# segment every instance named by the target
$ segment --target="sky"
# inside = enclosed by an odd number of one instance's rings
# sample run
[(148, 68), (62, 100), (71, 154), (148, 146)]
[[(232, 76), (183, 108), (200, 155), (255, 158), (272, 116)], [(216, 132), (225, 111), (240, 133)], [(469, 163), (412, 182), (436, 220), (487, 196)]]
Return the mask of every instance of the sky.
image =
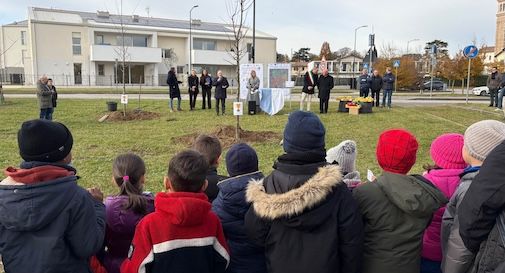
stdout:
[[(368, 47), (368, 34), (373, 31), (376, 35), (376, 45), (379, 51), (385, 45), (391, 45), (405, 54), (408, 40), (420, 39), (409, 44), (409, 53), (421, 52), (426, 42), (436, 39), (446, 40), (449, 44), (449, 50), (452, 55), (475, 40), (478, 45), (494, 45), (495, 35), (495, 23), (497, 4), (496, 0), (375, 0), (312, 0), (308, 1), (272, 0), (256, 0), (256, 28), (277, 37), (277, 52), (288, 54), (302, 47), (310, 47), (312, 53), (318, 54), (324, 41), (329, 42), (332, 51), (345, 47), (354, 48), (354, 28), (364, 25), (370, 26), (357, 31), (357, 50), (363, 53)], [(227, 22), (227, 6), (234, 0), (123, 0), (123, 13), (127, 15), (136, 14), (147, 17), (147, 8), (151, 17), (156, 17), (188, 20), (189, 10), (193, 5), (200, 5), (193, 12), (193, 18), (205, 21), (221, 23)], [(27, 15), (27, 7), (31, 6), (94, 12), (98, 10), (106, 10), (112, 13), (118, 13), (120, 0), (0, 0), (0, 25), (26, 19)], [(252, 27), (252, 9), (248, 17), (248, 24)]]

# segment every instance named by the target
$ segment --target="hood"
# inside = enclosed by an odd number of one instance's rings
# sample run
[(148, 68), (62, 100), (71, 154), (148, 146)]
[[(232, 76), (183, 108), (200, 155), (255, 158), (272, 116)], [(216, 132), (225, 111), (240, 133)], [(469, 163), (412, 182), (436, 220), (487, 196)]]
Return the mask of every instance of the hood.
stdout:
[(206, 217), (210, 212), (211, 206), (206, 195), (203, 193), (175, 192), (171, 193), (166, 193), (162, 192), (157, 194), (155, 200), (155, 211), (158, 212), (168, 214), (167, 218), (171, 223), (171, 224), (183, 226), (193, 226), (202, 224)]
[(309, 229), (320, 224), (325, 221), (330, 214), (336, 210), (335, 206), (329, 202), (322, 203), (330, 197), (335, 187), (342, 183), (342, 177), (339, 166), (331, 165), (332, 166), (321, 167), (315, 175), (298, 188), (279, 194), (267, 194), (263, 185), (263, 180), (254, 181), (249, 184), (246, 194), (247, 201), (252, 203), (254, 210), (259, 217), (270, 220), (283, 219), (285, 225), (303, 229)]
[(238, 218), (243, 218), (250, 206), (245, 197), (245, 193), (248, 185), (250, 181), (258, 180), (264, 177), (261, 172), (252, 173), (225, 179), (218, 183), (219, 191), (220, 193), (218, 197), (222, 203), (223, 208), (229, 213)]
[(61, 214), (78, 191), (77, 180), (77, 176), (68, 176), (51, 181), (25, 185), (0, 185), (0, 225), (9, 230), (21, 232), (26, 231), (35, 231), (43, 228)]
[(385, 172), (377, 179), (376, 182), (380, 188), (391, 202), (407, 214), (423, 217), (429, 216), (438, 209), (448, 202), (443, 193), (427, 180), (421, 177), (409, 176)]
[[(107, 197), (105, 201), (106, 213), (106, 220), (108, 228), (118, 233), (134, 233), (135, 228), (137, 224), (145, 215), (137, 214), (130, 210), (124, 210), (125, 205), (128, 203), (128, 196), (124, 195), (114, 196)], [(146, 214), (150, 213), (154, 211), (154, 198), (150, 195), (146, 195), (147, 203), (146, 210)]]

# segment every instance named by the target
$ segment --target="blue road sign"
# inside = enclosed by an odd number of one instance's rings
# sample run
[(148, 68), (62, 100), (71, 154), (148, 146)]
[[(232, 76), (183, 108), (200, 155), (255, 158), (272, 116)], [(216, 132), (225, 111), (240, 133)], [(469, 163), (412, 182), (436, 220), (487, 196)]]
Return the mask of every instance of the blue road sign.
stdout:
[(396, 68), (400, 67), (400, 60), (395, 60), (393, 64), (394, 67)]
[(478, 56), (479, 50), (476, 46), (472, 45), (468, 45), (470, 46), (465, 47), (463, 51), (464, 56), (470, 59), (472, 59)]
[(363, 65), (364, 69), (368, 69), (369, 65), (366, 63)]

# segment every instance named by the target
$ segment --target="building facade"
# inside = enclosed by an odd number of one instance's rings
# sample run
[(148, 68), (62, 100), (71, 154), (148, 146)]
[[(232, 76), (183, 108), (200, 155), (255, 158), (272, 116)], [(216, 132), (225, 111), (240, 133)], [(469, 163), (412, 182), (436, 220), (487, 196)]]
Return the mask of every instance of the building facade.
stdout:
[(505, 0), (497, 0), (497, 4), (496, 25), (495, 46), (495, 55), (496, 55), (502, 51), (505, 47)]
[[(188, 74), (191, 55), (192, 66), (200, 74), (202, 69), (206, 69), (214, 76), (219, 69), (229, 78), (234, 78), (236, 68), (230, 54), (232, 44), (229, 38), (232, 32), (231, 26), (194, 20), (191, 25), (193, 42), (190, 51), (190, 21), (134, 16), (120, 16), (101, 11), (95, 13), (38, 8), (28, 8), (28, 20), (2, 26), (0, 33), (0, 52), (5, 52), (0, 58), (0, 74), (3, 81), (32, 85), (42, 75), (48, 75), (59, 85), (76, 85), (107, 86), (125, 83), (131, 85), (142, 84), (156, 86), (166, 84), (166, 75), (170, 67), (175, 67), (180, 77)], [(276, 37), (256, 30), (256, 63), (276, 63)], [(241, 64), (251, 62), (252, 42), (252, 30), (249, 30), (242, 46), (247, 52), (241, 60)]]

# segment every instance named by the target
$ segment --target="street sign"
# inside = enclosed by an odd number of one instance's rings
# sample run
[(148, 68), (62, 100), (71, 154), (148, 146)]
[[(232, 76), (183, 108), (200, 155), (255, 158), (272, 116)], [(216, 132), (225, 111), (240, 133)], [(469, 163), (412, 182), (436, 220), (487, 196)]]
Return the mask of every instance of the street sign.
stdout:
[(400, 60), (395, 60), (393, 64), (394, 67), (396, 68), (400, 67)]
[(243, 114), (243, 103), (241, 102), (233, 102), (233, 115), (236, 116), (242, 116)]
[(468, 45), (470, 46), (465, 47), (463, 51), (464, 56), (470, 59), (472, 59), (478, 56), (479, 50), (476, 46), (472, 45)]
[(124, 94), (122, 94), (121, 97), (121, 104), (128, 104), (128, 95)]
[(369, 66), (366, 62), (363, 66), (364, 69), (368, 69)]

